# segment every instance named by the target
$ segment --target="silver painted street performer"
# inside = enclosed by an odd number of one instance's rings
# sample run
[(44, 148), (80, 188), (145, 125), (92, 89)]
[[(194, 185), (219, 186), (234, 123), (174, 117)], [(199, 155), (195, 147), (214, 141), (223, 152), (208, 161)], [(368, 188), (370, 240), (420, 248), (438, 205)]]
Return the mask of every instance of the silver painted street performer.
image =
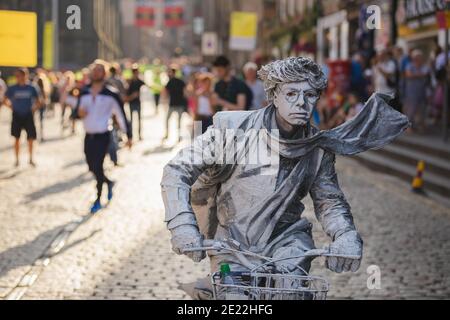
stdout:
[[(317, 219), (330, 239), (330, 253), (361, 258), (357, 259), (327, 258), (326, 267), (335, 272), (358, 271), (362, 257), (363, 242), (355, 226), (350, 208), (339, 186), (335, 170), (335, 155), (352, 155), (388, 144), (409, 126), (407, 118), (386, 104), (390, 97), (375, 93), (357, 116), (338, 127), (322, 132), (309, 123), (322, 91), (327, 88), (327, 80), (320, 67), (310, 59), (299, 57), (276, 61), (262, 67), (258, 74), (264, 83), (269, 105), (265, 108), (254, 111), (221, 112), (215, 115), (213, 125), (202, 135), (196, 138), (191, 146), (179, 152), (177, 156), (166, 165), (161, 184), (166, 213), (165, 220), (172, 235), (172, 248), (179, 255), (185, 247), (201, 247), (203, 239), (232, 239), (248, 250), (268, 257), (279, 258), (295, 257), (314, 247), (310, 222), (301, 216), (304, 209), (302, 201), (309, 193), (312, 198)], [(232, 256), (223, 252), (210, 253), (211, 272), (218, 271), (221, 263), (228, 263), (233, 271), (247, 269)], [(251, 145), (262, 142), (275, 161), (250, 163), (240, 160), (251, 155)], [(190, 294), (195, 298), (208, 298), (207, 281), (199, 280)], [(299, 258), (294, 262), (307, 271), (310, 267), (310, 259)], [(197, 262), (206, 257), (204, 252), (189, 252), (188, 257)], [(291, 268), (293, 261), (278, 262), (277, 268)], [(237, 149), (230, 146), (237, 140), (245, 141)], [(230, 152), (234, 152), (234, 162), (230, 161)], [(246, 134), (253, 130), (257, 135)]]

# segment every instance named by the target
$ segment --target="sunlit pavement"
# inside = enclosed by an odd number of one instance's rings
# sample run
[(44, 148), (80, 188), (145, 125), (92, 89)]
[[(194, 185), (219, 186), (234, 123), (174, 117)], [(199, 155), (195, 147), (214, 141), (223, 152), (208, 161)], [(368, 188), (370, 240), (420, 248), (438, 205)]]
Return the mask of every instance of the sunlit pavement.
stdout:
[[(118, 154), (123, 167), (113, 168), (110, 162), (106, 161), (109, 175), (117, 181), (114, 200), (96, 216), (86, 214), (95, 194), (95, 184), (85, 165), (82, 150), (82, 127), (77, 126), (77, 135), (61, 138), (58, 117), (46, 119), (46, 142), (36, 147), (37, 169), (29, 167), (24, 143), (21, 167), (14, 168), (12, 141), (9, 137), (9, 110), (0, 109), (0, 190), (0, 299), (177, 299), (188, 298), (178, 288), (179, 283), (192, 281), (207, 274), (207, 262), (196, 265), (186, 258), (174, 255), (170, 249), (169, 235), (163, 222), (163, 208), (159, 186), (163, 166), (176, 152), (172, 142), (160, 146), (163, 134), (164, 114), (153, 116), (153, 109), (146, 105), (144, 120), (144, 141), (137, 143), (131, 151), (124, 149)], [(450, 298), (450, 234), (450, 211), (436, 202), (411, 194), (408, 185), (395, 178), (372, 172), (351, 159), (339, 159), (337, 166), (341, 185), (352, 207), (356, 224), (360, 230), (365, 243), (364, 259), (360, 270), (355, 274), (333, 274), (323, 269), (323, 261), (317, 260), (313, 265), (313, 274), (322, 275), (330, 279), (330, 298), (379, 299), (390, 298)], [(366, 269), (371, 265), (379, 266), (381, 274), (381, 289), (368, 290)], [(326, 245), (326, 238), (315, 220), (309, 199), (305, 215), (315, 224), (316, 246)]]

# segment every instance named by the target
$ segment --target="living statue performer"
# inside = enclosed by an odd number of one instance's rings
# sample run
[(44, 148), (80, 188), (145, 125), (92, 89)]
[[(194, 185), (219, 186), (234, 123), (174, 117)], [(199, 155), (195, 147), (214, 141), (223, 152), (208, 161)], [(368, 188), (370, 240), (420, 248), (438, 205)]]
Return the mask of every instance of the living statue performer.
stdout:
[[(310, 222), (301, 217), (304, 207), (302, 200), (309, 194), (313, 200), (316, 217), (331, 240), (330, 253), (361, 258), (351, 259), (327, 257), (326, 267), (335, 272), (358, 271), (362, 256), (363, 242), (355, 226), (349, 204), (339, 186), (335, 170), (335, 155), (352, 155), (388, 144), (409, 126), (407, 118), (386, 104), (390, 97), (376, 93), (369, 99), (360, 113), (352, 119), (332, 130), (320, 131), (310, 123), (313, 110), (316, 106), (321, 94), (327, 88), (327, 80), (319, 65), (307, 58), (297, 57), (273, 62), (262, 67), (258, 74), (264, 83), (269, 105), (265, 108), (254, 111), (219, 112), (214, 118), (213, 124), (205, 133), (194, 140), (191, 146), (181, 151), (165, 167), (161, 184), (165, 210), (165, 221), (171, 233), (173, 250), (180, 255), (185, 247), (201, 247), (203, 239), (233, 239), (247, 250), (273, 258), (285, 258), (298, 256), (314, 247)], [(267, 164), (256, 165), (239, 162), (218, 161), (217, 142), (222, 141), (225, 152), (233, 149), (226, 145), (236, 140), (228, 137), (230, 129), (242, 136), (252, 130), (263, 132), (262, 137), (271, 153), (276, 153), (275, 170), (267, 170)], [(249, 270), (233, 256), (224, 252), (209, 253), (212, 273), (218, 271), (221, 263), (228, 263), (233, 271)], [(211, 297), (211, 290), (208, 279), (200, 279), (187, 290), (194, 299), (207, 299)], [(293, 262), (308, 271), (310, 267), (310, 258), (298, 258), (294, 261), (277, 263), (277, 268), (290, 268)], [(206, 257), (205, 252), (191, 252), (185, 254), (197, 263)], [(241, 155), (246, 152), (236, 148), (235, 153)]]

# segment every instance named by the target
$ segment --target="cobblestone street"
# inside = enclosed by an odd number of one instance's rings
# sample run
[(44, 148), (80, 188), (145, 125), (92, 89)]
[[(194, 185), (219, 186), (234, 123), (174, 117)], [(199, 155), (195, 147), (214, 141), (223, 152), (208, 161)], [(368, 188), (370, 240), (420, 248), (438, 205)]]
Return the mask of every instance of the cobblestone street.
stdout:
[[(45, 142), (36, 146), (36, 168), (29, 168), (25, 142), (22, 146), (22, 159), (20, 168), (14, 168), (12, 140), (9, 136), (10, 110), (0, 109), (0, 205), (0, 299), (187, 299), (186, 295), (178, 289), (178, 284), (192, 281), (207, 274), (207, 262), (196, 265), (187, 258), (173, 254), (170, 248), (169, 235), (163, 222), (163, 207), (159, 185), (163, 167), (177, 150), (160, 144), (163, 133), (164, 114), (152, 116), (152, 109), (146, 104), (144, 115), (144, 141), (136, 143), (132, 150), (123, 149), (119, 154), (122, 167), (114, 168), (108, 158), (105, 163), (109, 174), (116, 182), (115, 197), (108, 207), (95, 216), (88, 215), (88, 208), (95, 195), (95, 184), (85, 165), (82, 144), (82, 129), (80, 123), (75, 136), (60, 137), (59, 115), (45, 120)], [(325, 270), (320, 259), (313, 263), (313, 273), (330, 278), (330, 299), (450, 298), (450, 209), (434, 201), (411, 193), (407, 184), (397, 179), (367, 169), (354, 160), (338, 158), (337, 169), (342, 187), (352, 208), (356, 223), (364, 240), (364, 258), (360, 270), (355, 274), (333, 274)], [(307, 199), (305, 215), (315, 224), (314, 234), (317, 247), (325, 245), (327, 240), (314, 216), (311, 201)], [(367, 268), (371, 265), (378, 265), (381, 271), (381, 289), (369, 290), (367, 286)]]

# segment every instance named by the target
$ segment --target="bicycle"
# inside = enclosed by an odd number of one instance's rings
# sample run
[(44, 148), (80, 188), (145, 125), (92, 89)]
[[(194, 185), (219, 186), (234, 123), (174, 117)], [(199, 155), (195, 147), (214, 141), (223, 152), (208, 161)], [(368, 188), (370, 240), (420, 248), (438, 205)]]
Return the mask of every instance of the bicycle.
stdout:
[[(226, 241), (206, 240), (203, 241), (202, 247), (185, 248), (182, 253), (198, 251), (216, 251), (218, 252), (225, 251), (234, 255), (249, 271), (236, 273), (233, 278), (239, 284), (229, 284), (223, 283), (221, 272), (214, 272), (211, 276), (211, 282), (213, 290), (213, 300), (325, 300), (329, 289), (329, 284), (326, 278), (311, 275), (299, 265), (291, 264), (296, 267), (292, 270), (286, 269), (282, 269), (280, 274), (275, 272), (274, 264), (281, 261), (301, 258), (334, 257), (354, 259), (361, 258), (356, 256), (338, 255), (330, 253), (329, 248), (318, 249), (314, 249), (307, 251), (302, 255), (279, 259), (275, 259), (261, 255), (242, 249), (239, 243), (231, 239), (224, 240)], [(246, 256), (257, 258), (266, 262), (256, 265), (249, 261)], [(297, 270), (300, 271), (301, 275), (293, 273)]]

